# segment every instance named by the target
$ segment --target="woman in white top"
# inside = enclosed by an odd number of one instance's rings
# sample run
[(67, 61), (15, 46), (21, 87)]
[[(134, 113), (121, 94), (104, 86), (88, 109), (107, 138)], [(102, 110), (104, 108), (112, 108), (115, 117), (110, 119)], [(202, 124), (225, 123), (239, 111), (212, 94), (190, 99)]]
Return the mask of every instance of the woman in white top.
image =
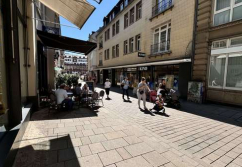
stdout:
[(149, 93), (150, 91), (150, 90), (146, 83), (146, 80), (143, 76), (141, 80), (141, 81), (138, 85), (137, 95), (138, 97), (138, 104), (139, 108), (141, 108), (140, 105), (141, 98), (143, 101), (144, 109), (147, 110), (148, 110), (146, 106), (146, 91), (147, 89)]
[(109, 79), (106, 79), (106, 83), (105, 81), (104, 86), (107, 96), (107, 99), (109, 99), (109, 94), (111, 86), (111, 81), (110, 83)]

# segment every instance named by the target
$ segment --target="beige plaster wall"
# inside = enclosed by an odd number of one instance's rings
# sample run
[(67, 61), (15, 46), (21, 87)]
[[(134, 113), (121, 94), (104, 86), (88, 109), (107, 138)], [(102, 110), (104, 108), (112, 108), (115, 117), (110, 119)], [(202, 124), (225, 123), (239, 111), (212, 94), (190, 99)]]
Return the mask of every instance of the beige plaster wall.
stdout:
[[(108, 41), (104, 41), (103, 49), (97, 49), (98, 62), (101, 51), (103, 55), (103, 67), (131, 64), (141, 63), (153, 61), (158, 61), (172, 59), (181, 58), (185, 57), (186, 50), (188, 45), (192, 40), (193, 34), (194, 12), (195, 4), (195, 0), (174, 0), (174, 7), (163, 14), (150, 20), (152, 16), (152, 7), (154, 6), (154, 2), (149, 0), (142, 0), (142, 18), (131, 25), (124, 29), (124, 15), (134, 6), (140, 1), (138, 0), (134, 0), (130, 6), (125, 9), (106, 27), (103, 30), (97, 37), (98, 41), (101, 35), (103, 35), (103, 39), (105, 39), (105, 31), (110, 27), (110, 38)], [(151, 45), (153, 44), (153, 33), (154, 29), (168, 23), (169, 21), (171, 24), (171, 49), (172, 53), (161, 56), (153, 57), (149, 58)], [(146, 58), (138, 58), (138, 52), (136, 52), (125, 55), (123, 53), (124, 48), (123, 47), (125, 40), (129, 40), (129, 38), (134, 37), (139, 34), (141, 34), (141, 52), (146, 52)], [(112, 26), (118, 19), (120, 22), (120, 31), (118, 35), (112, 36)], [(112, 46), (116, 45), (119, 44), (119, 58), (112, 58)], [(110, 60), (104, 60), (104, 51), (109, 48), (110, 52)]]

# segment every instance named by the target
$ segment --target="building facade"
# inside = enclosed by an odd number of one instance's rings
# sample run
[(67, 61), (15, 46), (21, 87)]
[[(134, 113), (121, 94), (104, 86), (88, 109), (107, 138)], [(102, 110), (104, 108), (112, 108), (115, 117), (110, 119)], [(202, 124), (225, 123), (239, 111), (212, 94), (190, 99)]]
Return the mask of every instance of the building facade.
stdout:
[(197, 0), (197, 13), (195, 49), (192, 77), (194, 81), (203, 82), (204, 88), (204, 98), (207, 100), (230, 104), (242, 105), (242, 27), (242, 0)]
[(141, 0), (120, 0), (117, 4), (104, 19), (104, 27), (99, 32), (97, 36), (98, 45), (97, 60), (100, 78), (101, 83), (103, 79), (110, 78), (112, 81), (113, 85), (119, 85), (124, 77), (128, 77), (131, 82), (131, 87), (135, 80), (140, 80), (141, 77), (146, 77), (152, 89), (157, 89), (158, 85), (163, 79), (167, 80), (168, 87), (177, 89), (179, 88), (183, 96), (186, 96), (187, 90), (187, 83), (191, 76), (187, 75), (191, 70), (191, 60), (193, 36), (194, 24), (195, 2), (192, 0), (153, 0), (149, 1)]
[[(98, 81), (98, 73), (97, 64), (98, 66), (97, 53), (98, 49), (97, 48), (95, 49), (87, 55), (88, 65), (88, 72), (89, 78), (93, 77), (94, 75), (97, 79)], [(89, 35), (89, 41), (92, 42), (97, 43), (97, 35), (99, 32), (99, 30), (95, 32), (93, 32), (90, 34)]]
[(82, 75), (87, 73), (87, 56), (83, 55), (71, 54), (65, 54), (64, 57), (64, 68), (63, 72), (65, 73), (74, 74), (78, 74)]

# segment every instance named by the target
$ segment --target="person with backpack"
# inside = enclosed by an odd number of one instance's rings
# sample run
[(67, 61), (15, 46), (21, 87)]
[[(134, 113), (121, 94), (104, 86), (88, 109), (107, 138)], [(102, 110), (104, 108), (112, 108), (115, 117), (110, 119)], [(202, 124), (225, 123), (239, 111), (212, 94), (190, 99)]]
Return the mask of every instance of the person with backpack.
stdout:
[(145, 77), (142, 77), (141, 81), (138, 85), (137, 95), (138, 97), (138, 103), (139, 109), (141, 109), (140, 104), (141, 98), (142, 98), (145, 111), (146, 110), (148, 110), (146, 106), (146, 91), (148, 90), (149, 93), (150, 91), (150, 90), (147, 84), (146, 85), (146, 81)]
[(123, 100), (125, 100), (124, 96), (125, 94), (126, 93), (128, 101), (129, 99), (130, 101), (128, 89), (129, 89), (129, 80), (127, 76), (124, 81), (123, 79), (121, 86), (123, 90)]

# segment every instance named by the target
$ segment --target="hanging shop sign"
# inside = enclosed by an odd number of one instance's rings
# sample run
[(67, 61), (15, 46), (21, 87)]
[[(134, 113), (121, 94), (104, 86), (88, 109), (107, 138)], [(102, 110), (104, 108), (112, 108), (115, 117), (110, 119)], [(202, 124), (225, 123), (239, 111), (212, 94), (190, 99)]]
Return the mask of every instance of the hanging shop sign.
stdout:
[(146, 54), (142, 52), (138, 52), (138, 57), (145, 57), (146, 55)]
[(60, 33), (60, 28), (52, 27), (47, 26), (43, 26), (43, 31), (49, 33), (57, 35), (61, 35), (60, 34), (59, 31)]

